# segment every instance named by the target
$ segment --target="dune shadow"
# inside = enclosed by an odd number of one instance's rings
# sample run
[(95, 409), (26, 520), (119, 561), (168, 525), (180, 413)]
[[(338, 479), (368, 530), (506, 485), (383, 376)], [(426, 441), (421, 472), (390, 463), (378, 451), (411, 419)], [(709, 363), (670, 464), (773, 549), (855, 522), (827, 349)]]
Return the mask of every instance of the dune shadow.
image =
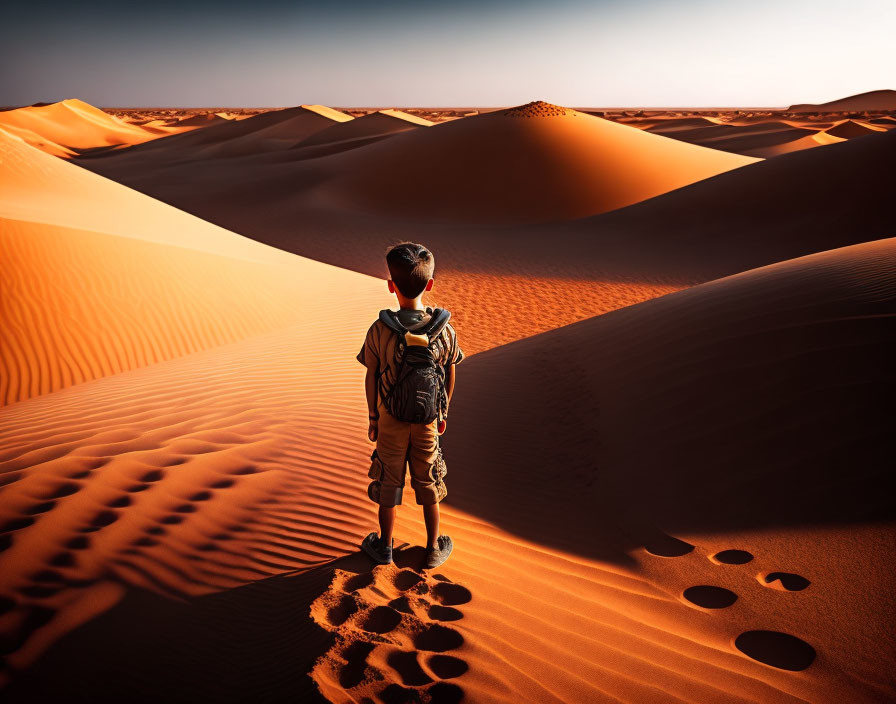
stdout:
[(11, 682), (1, 695), (4, 702), (68, 701), (73, 702), (123, 702), (198, 701), (232, 702), (265, 701), (326, 702), (309, 675), (316, 659), (332, 647), (334, 636), (314, 623), (310, 615), (310, 604), (329, 587), (336, 569), (354, 574), (359, 586), (372, 569), (370, 561), (359, 552), (299, 574), (284, 574), (218, 593), (177, 602), (141, 589), (130, 589), (117, 605), (59, 639), (32, 667), (20, 672), (10, 672)]

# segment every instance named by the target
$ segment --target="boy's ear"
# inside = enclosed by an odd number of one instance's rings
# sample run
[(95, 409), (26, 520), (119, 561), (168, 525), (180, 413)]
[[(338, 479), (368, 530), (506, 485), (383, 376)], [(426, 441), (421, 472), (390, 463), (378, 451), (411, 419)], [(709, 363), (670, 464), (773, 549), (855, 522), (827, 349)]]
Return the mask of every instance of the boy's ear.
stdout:
[(387, 279), (388, 289), (390, 293), (395, 293), (395, 290), (394, 283), (390, 278), (388, 281)]
[(431, 277), (427, 283), (424, 290), (427, 291), (431, 291), (433, 287), (434, 281)]

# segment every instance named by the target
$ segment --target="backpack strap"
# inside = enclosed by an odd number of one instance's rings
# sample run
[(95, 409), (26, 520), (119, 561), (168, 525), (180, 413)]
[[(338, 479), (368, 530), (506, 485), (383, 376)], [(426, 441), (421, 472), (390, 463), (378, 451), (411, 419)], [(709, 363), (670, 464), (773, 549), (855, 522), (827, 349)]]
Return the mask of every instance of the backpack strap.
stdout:
[(422, 334), (426, 334), (431, 342), (439, 337), (447, 324), (451, 316), (450, 311), (440, 308), (435, 308), (432, 313), (431, 319), (425, 327), (414, 332)]
[(379, 312), (379, 320), (385, 324), (389, 328), (403, 337), (408, 331), (399, 321), (396, 314), (391, 309), (384, 309)]
[[(425, 334), (432, 340), (439, 336), (447, 324), (451, 316), (450, 311), (440, 308), (436, 308), (432, 310), (430, 321), (424, 327), (413, 330), (414, 334)], [(379, 320), (392, 330), (400, 335), (405, 335), (409, 330), (399, 321), (395, 312), (389, 309), (384, 309), (379, 312)]]

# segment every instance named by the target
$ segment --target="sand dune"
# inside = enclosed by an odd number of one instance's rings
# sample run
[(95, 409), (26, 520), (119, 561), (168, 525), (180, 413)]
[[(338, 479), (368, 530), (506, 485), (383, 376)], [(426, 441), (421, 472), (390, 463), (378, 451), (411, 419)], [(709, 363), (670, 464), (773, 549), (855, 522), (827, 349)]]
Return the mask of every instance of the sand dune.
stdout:
[[(748, 159), (682, 144), (598, 118), (544, 103), (533, 104), (450, 122), (429, 130), (415, 130), (375, 145), (334, 156), (323, 167), (327, 180), (319, 195), (336, 205), (429, 220), (460, 222), (518, 223), (574, 218), (618, 208), (752, 162)], [(424, 181), (415, 176), (431, 164), (439, 164)]]
[(879, 117), (877, 118), (869, 119), (865, 121), (866, 123), (877, 126), (882, 127), (886, 129), (891, 129), (896, 127), (896, 119), (889, 117)]
[(636, 126), (658, 134), (670, 134), (675, 132), (717, 126), (721, 123), (709, 117), (701, 116), (697, 117), (671, 117), (661, 118), (654, 120), (642, 120), (636, 123)]
[(667, 271), (686, 270), (706, 280), (806, 254), (890, 236), (896, 229), (896, 214), (888, 205), (896, 188), (896, 175), (890, 165), (896, 157), (896, 132), (889, 131), (816, 149), (802, 150), (712, 178), (619, 211), (570, 223), (532, 228), (530, 236), (563, 241), (565, 247), (584, 252), (602, 252), (605, 263), (609, 254), (637, 246), (643, 268), (655, 260)]
[(435, 124), (428, 120), (397, 110), (391, 109), (376, 111), (350, 121), (335, 124), (312, 135), (298, 144), (299, 148), (307, 146), (388, 135), (413, 129), (422, 126), (431, 126)]
[[(692, 621), (656, 601), (653, 608), (668, 615), (643, 620), (668, 632), (651, 631), (651, 643), (671, 645), (671, 632), (689, 643), (715, 647), (685, 669), (692, 679), (726, 688), (714, 672), (718, 666), (757, 679), (782, 691), (750, 694), (758, 701), (784, 701), (788, 695), (807, 701), (879, 701), (893, 697), (896, 680), (879, 667), (896, 653), (896, 641), (877, 614), (892, 613), (885, 585), (893, 583), (882, 564), (892, 539), (892, 503), (878, 492), (892, 483), (886, 449), (890, 430), (884, 407), (896, 377), (889, 359), (896, 311), (896, 239), (814, 255), (719, 280), (484, 353), (471, 362), (464, 380), (477, 394), (457, 397), (450, 447), (456, 467), (452, 505), (525, 538), (600, 560), (620, 561), (624, 550), (638, 574), (694, 612)], [(488, 604), (492, 623), (521, 624), (527, 609), (508, 594), (503, 605)], [(575, 635), (597, 634), (580, 609), (567, 604), (578, 616)], [(706, 559), (726, 547), (750, 552), (744, 559)], [(664, 693), (690, 701), (712, 701), (720, 696), (670, 691)], [(549, 622), (550, 598), (539, 588), (542, 607), (528, 606)], [(583, 700), (552, 679), (557, 700)], [(784, 594), (767, 589), (783, 573), (805, 577), (803, 581), (785, 576)], [(753, 631), (783, 633), (780, 649), (775, 636), (742, 636)], [(629, 597), (628, 615), (640, 612), (640, 597)], [(633, 662), (622, 669), (631, 675), (644, 669)], [(460, 580), (478, 594), (472, 578)], [(735, 686), (731, 699), (748, 691)], [(674, 672), (678, 665), (658, 659)]]
[[(223, 161), (210, 168), (204, 160), (156, 167), (132, 154), (78, 162), (229, 229), (301, 255), (376, 276), (385, 276), (381, 254), (389, 243), (402, 239), (424, 240), (438, 255), (437, 285), (429, 301), (448, 306), (464, 329), (468, 352), (476, 352), (714, 278), (793, 257), (891, 235), (896, 225), (886, 206), (896, 185), (888, 162), (895, 157), (896, 141), (885, 135), (783, 157), (782, 163), (756, 163), (615, 212), (569, 223), (502, 227), (430, 223), (421, 219), (358, 214), (323, 199), (314, 184), (322, 158), (296, 164), (267, 154), (241, 160), (231, 168)], [(380, 144), (384, 148), (417, 133), (392, 137)], [(449, 128), (447, 124), (426, 129), (427, 134)], [(493, 298), (478, 295), (484, 287), (494, 292)]]
[[(676, 124), (647, 127), (648, 131), (690, 143), (730, 152), (755, 156), (757, 150), (776, 146), (802, 138), (811, 136), (816, 130), (807, 130), (782, 121), (770, 120), (771, 121), (741, 125), (712, 123), (708, 121), (701, 125), (686, 127)], [(685, 120), (673, 122), (691, 122)], [(817, 142), (812, 146), (820, 146)]]
[(216, 124), (222, 124), (231, 121), (231, 118), (221, 113), (208, 113), (206, 114), (198, 114), (178, 120), (176, 124), (180, 126), (210, 126)]
[(843, 138), (831, 135), (823, 131), (815, 134), (811, 134), (798, 138), (794, 140), (766, 147), (754, 149), (747, 152), (748, 155), (764, 158), (768, 158), (805, 149), (834, 144), (844, 141)]
[(2, 169), (0, 173), (0, 212), (4, 256), (2, 286), (3, 343), (0, 358), (0, 403), (6, 404), (211, 347), (291, 324), (296, 319), (296, 302), (307, 296), (322, 272), (332, 268), (309, 262), (235, 235), (103, 178), (42, 153), (0, 130)]
[(293, 146), (313, 134), (337, 123), (352, 121), (350, 116), (322, 105), (302, 105), (294, 108), (275, 110), (239, 120), (229, 120), (192, 133), (174, 136), (128, 151), (128, 158), (149, 161), (188, 161), (192, 159), (226, 158), (279, 150)]
[(896, 110), (896, 90), (875, 90), (820, 104), (801, 104), (793, 105), (788, 108), (788, 112), (839, 112), (862, 111), (887, 111)]
[(33, 146), (40, 148), (46, 143), (48, 153), (58, 156), (69, 156), (69, 153), (59, 153), (57, 146), (69, 151), (82, 150), (101, 147), (138, 144), (153, 139), (156, 135), (137, 126), (118, 119), (80, 100), (70, 99), (53, 104), (27, 107), (0, 112), (0, 127), (8, 128)]
[(850, 139), (876, 133), (885, 131), (883, 128), (870, 125), (866, 123), (853, 120), (846, 120), (835, 125), (825, 130), (826, 134), (834, 137), (838, 137), (842, 139)]
[[(275, 700), (345, 690), (352, 698), (425, 696), (478, 701), (756, 702), (839, 701), (872, 702), (894, 695), (893, 680), (875, 666), (893, 656), (893, 634), (867, 613), (888, 613), (885, 527), (843, 523), (876, 516), (829, 515), (849, 492), (861, 491), (870, 508), (886, 506), (874, 453), (887, 429), (871, 410), (889, 371), (883, 345), (894, 275), (894, 243), (890, 240), (808, 258), (716, 282), (495, 350), (465, 362), (467, 397), (459, 395), (446, 436), (451, 487), (443, 518), (459, 549), (436, 574), (419, 574), (420, 549), (401, 550), (397, 566), (374, 569), (354, 556), (322, 564), (355, 551), (355, 540), (375, 523), (366, 485), (362, 371), (352, 357), (374, 301), (364, 292), (310, 299), (295, 326), (25, 401), (1, 410), (7, 532), (0, 560), (4, 596), (16, 590), (4, 618), (14, 648), (9, 660), (10, 696), (25, 692), (59, 696), (70, 683), (58, 674), (77, 673), (80, 692), (108, 697), (136, 690), (149, 701), (183, 680), (184, 691), (229, 702), (250, 691)], [(561, 507), (569, 529), (538, 532), (520, 517)], [(400, 515), (396, 544), (422, 540), (418, 510), (407, 506)], [(807, 504), (784, 501), (809, 473), (817, 487)], [(848, 471), (830, 465), (846, 450), (861, 461)], [(831, 381), (825, 396), (806, 395), (818, 377)], [(626, 505), (634, 510), (614, 528), (605, 524)], [(745, 417), (744, 397), (767, 414)], [(705, 491), (717, 500), (688, 511)], [(663, 534), (644, 514), (656, 506)], [(635, 497), (622, 490), (638, 481)]]

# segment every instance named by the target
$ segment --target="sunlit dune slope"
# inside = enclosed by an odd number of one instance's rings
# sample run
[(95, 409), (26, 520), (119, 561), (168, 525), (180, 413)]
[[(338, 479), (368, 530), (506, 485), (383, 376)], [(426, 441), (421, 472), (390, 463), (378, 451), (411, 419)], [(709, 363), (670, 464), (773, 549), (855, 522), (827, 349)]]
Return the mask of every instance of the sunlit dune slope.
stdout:
[(327, 181), (319, 188), (319, 196), (340, 207), (433, 221), (515, 223), (577, 218), (618, 208), (723, 172), (753, 163), (753, 159), (684, 144), (568, 109), (541, 102), (457, 120), (425, 130), (414, 130), (382, 142), (331, 157), (323, 167)]
[[(418, 547), (399, 551), (396, 566), (375, 568), (358, 555), (312, 571), (303, 570), (356, 551), (357, 540), (375, 527), (375, 512), (365, 493), (369, 460), (361, 367), (352, 359), (376, 301), (358, 294), (310, 298), (295, 326), (25, 401), (0, 411), (6, 497), (0, 593), (17, 598), (7, 612), (10, 694), (39, 691), (60, 697), (71, 684), (58, 673), (76, 672), (80, 692), (124, 696), (137, 681), (146, 700), (162, 697), (178, 682), (196, 695), (225, 701), (250, 690), (273, 701), (311, 696), (303, 665), (322, 655), (312, 673), (318, 686), (333, 697), (409, 697), (462, 696), (469, 701), (717, 702), (884, 701), (895, 693), (891, 675), (875, 665), (893, 658), (885, 527), (859, 524), (848, 508), (864, 504), (871, 519), (886, 500), (875, 451), (887, 429), (871, 410), (890, 374), (884, 341), (893, 282), (893, 241), (818, 255), (709, 284), (475, 356), (463, 363), (445, 440), (450, 495), (443, 507), (443, 530), (455, 538), (456, 552), (440, 570), (420, 576)], [(399, 512), (395, 547), (423, 540), (420, 511), (410, 503)], [(777, 631), (792, 637), (781, 642), (752, 631)], [(723, 558), (714, 555), (732, 547), (752, 553)], [(97, 656), (95, 642), (116, 643)]]
[(371, 280), (286, 254), (212, 225), (141, 194), (42, 153), (0, 130), (0, 215), (2, 246), (2, 338), (0, 400), (5, 404), (243, 338), (293, 323), (297, 306), (326, 277)]
[(28, 107), (0, 112), (0, 126), (21, 137), (28, 143), (56, 156), (71, 156), (75, 150), (81, 150), (104, 147), (139, 144), (156, 138), (159, 134), (136, 125), (127, 123), (80, 100), (70, 99), (48, 105)]

